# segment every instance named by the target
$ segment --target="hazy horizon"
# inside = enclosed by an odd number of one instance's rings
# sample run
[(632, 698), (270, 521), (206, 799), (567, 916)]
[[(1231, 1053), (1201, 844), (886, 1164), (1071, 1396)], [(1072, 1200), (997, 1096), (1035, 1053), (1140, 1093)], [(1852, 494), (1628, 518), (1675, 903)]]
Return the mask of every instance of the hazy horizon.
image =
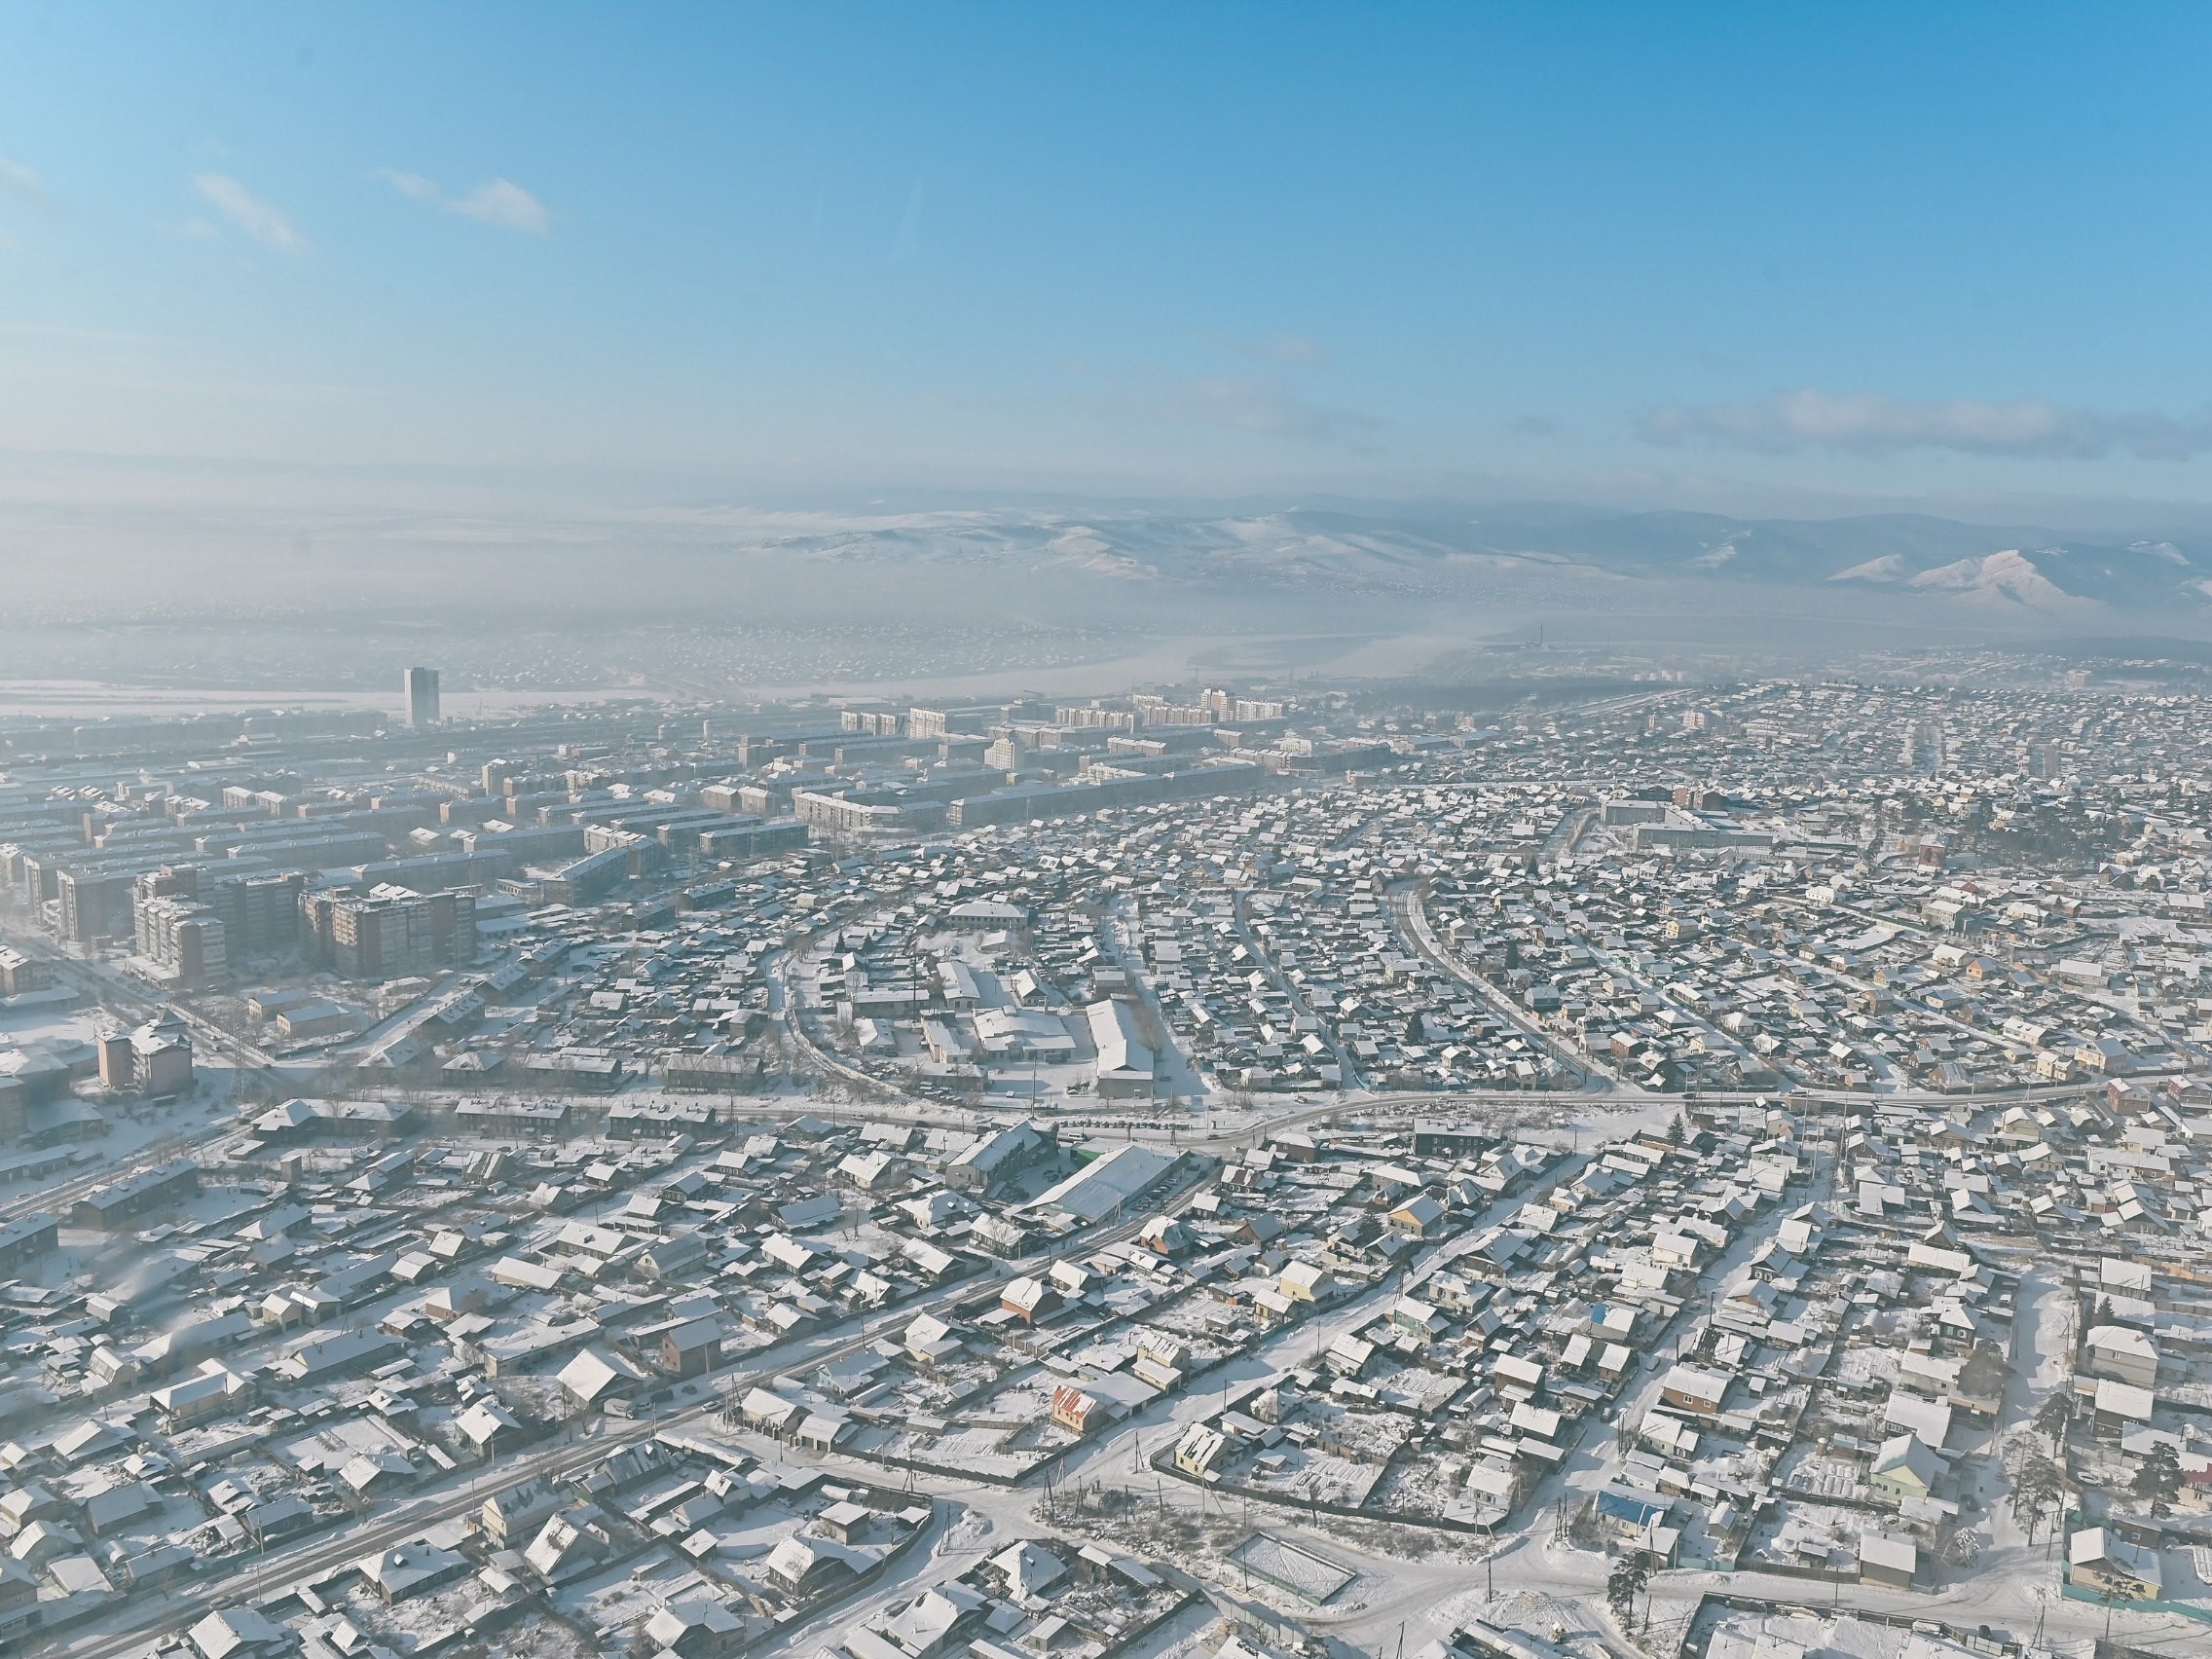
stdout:
[(1536, 7), (1020, 13), (401, 7), (369, 15), (92, 6), (0, 17), (0, 562), (12, 578), (0, 633), (21, 681), (69, 674), (316, 691), (381, 683), (416, 636), (454, 640), (456, 682), (600, 689), (654, 656), (638, 630), (747, 634), (720, 684), (931, 673), (966, 653), (982, 675), (1093, 660), (1142, 667), (1225, 638), (1309, 637), (1362, 674), (1408, 672), (1520, 629), (1770, 654), (1785, 640), (1849, 651), (1892, 641), (2203, 636), (2212, 620), (2212, 355), (2188, 270), (2205, 233), (2165, 207), (2191, 191), (2208, 122), (2188, 79), (2212, 24), (2188, 9), (2036, 17), (1981, 8), (1826, 17), (1723, 6), (1583, 18)]
[(146, 505), (394, 506), (416, 497), (763, 500), (849, 509), (878, 497), (989, 507), (1031, 497), (1092, 501), (1536, 501), (1787, 517), (1913, 509), (2093, 535), (2166, 534), (2212, 525), (2212, 419), (2194, 269), (2206, 233), (2169, 204), (2194, 193), (2207, 119), (2190, 82), (2212, 23), (2192, 8), (2020, 16), (1987, 6), (1835, 16), (1718, 6), (1586, 19), (1552, 8), (1404, 8), (1389, 15), (1134, 8), (1110, 18), (987, 10), (604, 13), (587, 8), (402, 7), (370, 15), (92, 6), (0, 17), (0, 501), (119, 496)]

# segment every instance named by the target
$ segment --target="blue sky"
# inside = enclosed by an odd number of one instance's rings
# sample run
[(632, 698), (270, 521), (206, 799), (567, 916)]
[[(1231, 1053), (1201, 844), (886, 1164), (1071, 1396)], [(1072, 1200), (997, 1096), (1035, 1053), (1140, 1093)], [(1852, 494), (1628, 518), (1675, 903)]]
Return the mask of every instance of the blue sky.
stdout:
[(2052, 6), (9, 6), (0, 18), (0, 450), (319, 466), (604, 467), (754, 487), (1529, 493), (1752, 501), (2070, 497), (2212, 500), (2212, 329), (2204, 321), (2212, 113), (2201, 93), (2212, 9)]

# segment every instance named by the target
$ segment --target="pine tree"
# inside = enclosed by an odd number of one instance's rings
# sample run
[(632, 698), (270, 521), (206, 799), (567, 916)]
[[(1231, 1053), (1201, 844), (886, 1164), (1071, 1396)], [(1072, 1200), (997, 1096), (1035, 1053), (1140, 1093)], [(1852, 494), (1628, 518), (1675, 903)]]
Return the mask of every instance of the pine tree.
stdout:
[(2131, 1487), (2135, 1495), (2149, 1500), (2155, 1516), (2163, 1517), (2184, 1484), (2176, 1451), (2170, 1443), (2161, 1441), (2141, 1460)]
[(2034, 1542), (2045, 1516), (2062, 1497), (2063, 1485), (2059, 1470), (2050, 1459), (2031, 1452), (2022, 1456), (2009, 1498), (2009, 1509), (2014, 1520), (2027, 1532), (2030, 1543)]
[(1617, 1561), (1608, 1575), (1606, 1590), (1608, 1605), (1624, 1628), (1628, 1628), (1633, 1616), (1637, 1597), (1647, 1587), (1650, 1567), (1640, 1556), (1627, 1556)]
[(2031, 1421), (2031, 1426), (2050, 1441), (2054, 1457), (2058, 1453), (2071, 1420), (2071, 1403), (2065, 1390), (2061, 1389), (2048, 1396), (2037, 1410)]

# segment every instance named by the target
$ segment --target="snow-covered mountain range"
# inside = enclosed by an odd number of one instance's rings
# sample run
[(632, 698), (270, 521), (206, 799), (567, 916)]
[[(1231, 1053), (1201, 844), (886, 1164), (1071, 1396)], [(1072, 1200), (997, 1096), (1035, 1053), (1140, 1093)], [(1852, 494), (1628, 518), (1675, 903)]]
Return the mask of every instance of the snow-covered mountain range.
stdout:
[(2170, 542), (2091, 543), (2022, 526), (1985, 526), (1928, 516), (1885, 515), (1818, 520), (1751, 519), (1682, 512), (1597, 513), (1543, 507), (1497, 511), (1382, 513), (1299, 507), (1264, 512), (1214, 515), (1136, 510), (1072, 512), (1007, 510), (866, 515), (767, 513), (715, 509), (670, 516), (730, 547), (791, 564), (813, 563), (1077, 575), (1115, 582), (1212, 590), (1304, 590), (1409, 594), (1472, 592), (1509, 573), (1576, 573), (1625, 582), (1657, 580), (1888, 590), (1906, 603), (1944, 601), (2058, 616), (2088, 611), (2212, 611), (2212, 550), (2195, 554)]

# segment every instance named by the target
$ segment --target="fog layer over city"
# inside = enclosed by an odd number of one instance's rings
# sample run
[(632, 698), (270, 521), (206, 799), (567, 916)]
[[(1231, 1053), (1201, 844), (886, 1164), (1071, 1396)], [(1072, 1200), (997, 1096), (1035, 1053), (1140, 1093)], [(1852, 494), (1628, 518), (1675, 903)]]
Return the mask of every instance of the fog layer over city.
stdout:
[(216, 692), (388, 693), (397, 670), (426, 653), (444, 663), (451, 691), (531, 695), (634, 689), (712, 695), (898, 683), (920, 687), (1111, 689), (1188, 672), (1464, 677), (1466, 651), (1532, 639), (1610, 648), (1658, 668), (1815, 666), (1864, 649), (2139, 634), (2206, 638), (2208, 562), (2183, 542), (1903, 514), (1788, 520), (1521, 504), (1249, 501), (1211, 507), (1091, 500), (775, 507), (647, 500), (609, 506), (498, 494), (445, 506), (389, 486), (407, 504), (382, 507), (16, 499), (0, 507), (0, 535), (16, 571), (0, 635), (18, 706), (55, 705), (54, 680)]

